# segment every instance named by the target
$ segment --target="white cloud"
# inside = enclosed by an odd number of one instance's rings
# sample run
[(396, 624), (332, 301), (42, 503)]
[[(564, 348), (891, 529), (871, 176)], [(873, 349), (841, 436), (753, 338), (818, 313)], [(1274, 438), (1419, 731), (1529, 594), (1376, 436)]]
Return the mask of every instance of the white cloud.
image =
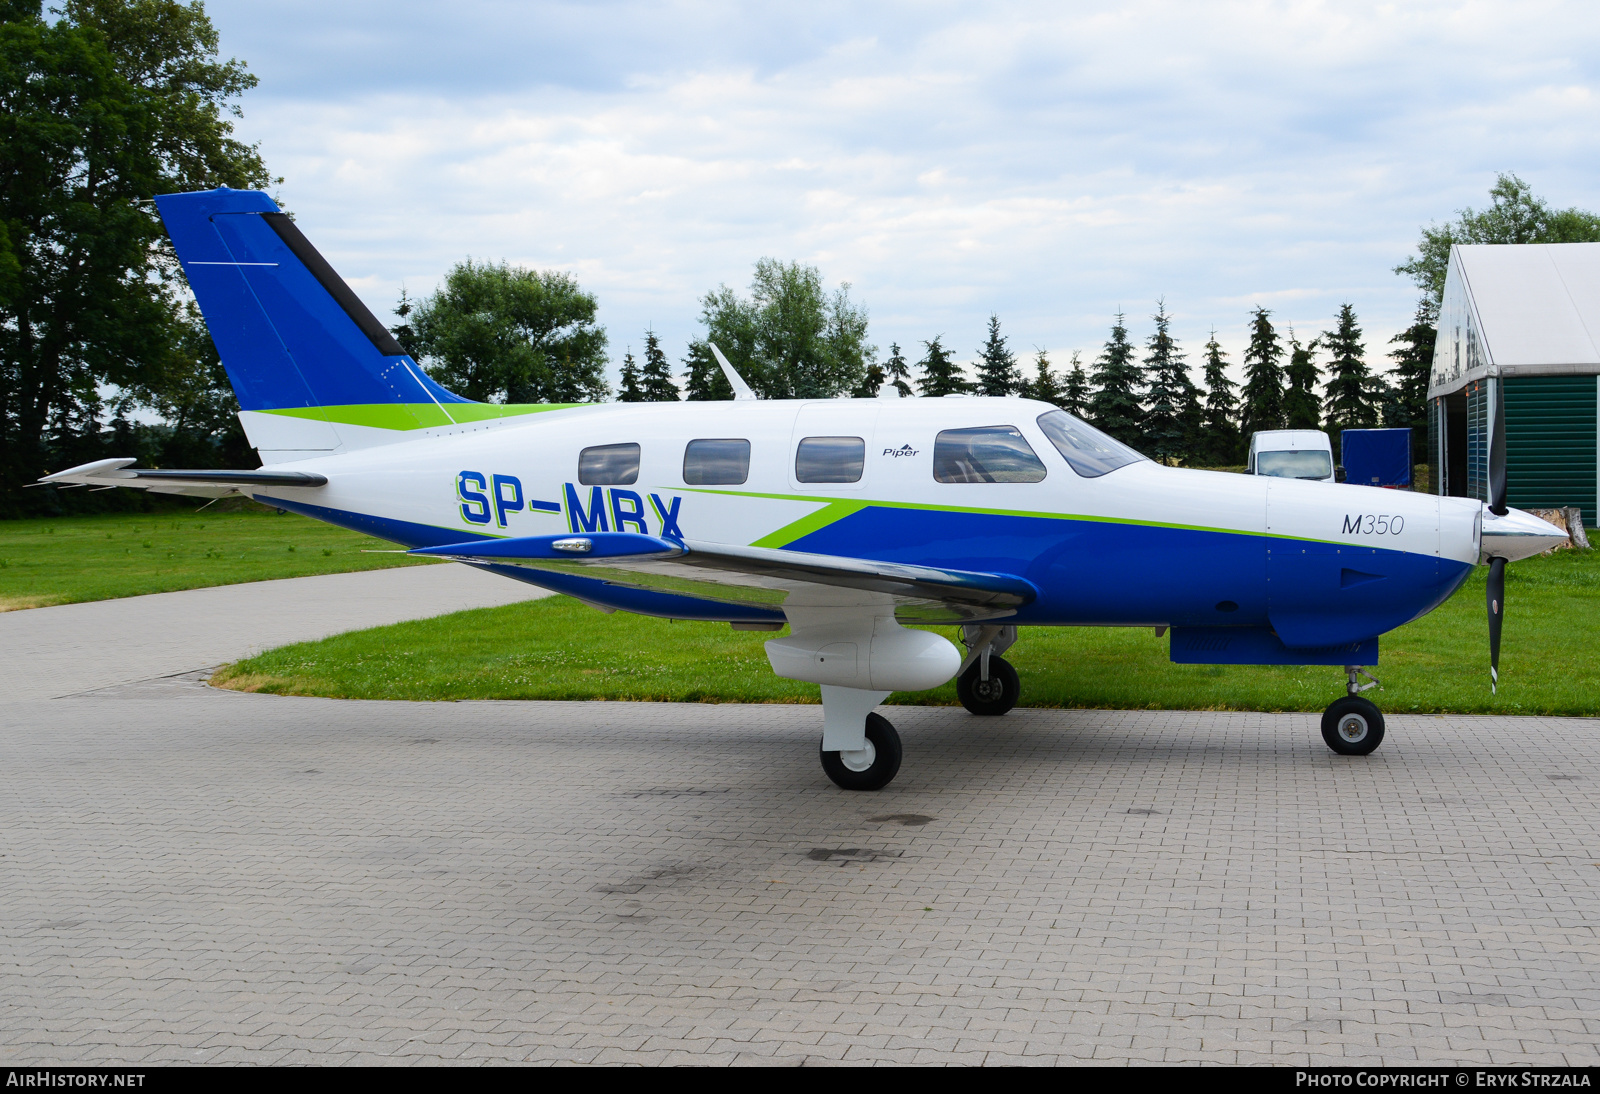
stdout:
[(226, 51), (248, 59), (264, 81), (247, 99), (243, 134), (261, 145), (303, 227), (381, 315), (404, 284), (417, 296), (465, 255), (571, 270), (599, 298), (617, 356), (652, 323), (676, 352), (694, 331), (699, 295), (723, 282), (742, 287), (760, 255), (815, 261), (830, 281), (850, 281), (872, 312), (874, 341), (913, 346), (939, 332), (961, 353), (978, 345), (990, 310), (999, 313), (1017, 349), (1096, 350), (1119, 307), (1141, 337), (1159, 295), (1192, 354), (1214, 324), (1237, 356), (1249, 307), (1258, 302), (1303, 333), (1328, 327), (1340, 302), (1355, 303), (1374, 359), (1410, 317), (1415, 291), (1390, 269), (1410, 251), (1419, 225), (1481, 202), (1496, 170), (1516, 170), (1556, 203), (1595, 207), (1595, 62), (1600, 13), (1569, 3), (1344, 4), (1290, 3), (812, 7), (771, 11), (764, 5), (302, 5), (266, 18), (244, 3), (212, 3)]

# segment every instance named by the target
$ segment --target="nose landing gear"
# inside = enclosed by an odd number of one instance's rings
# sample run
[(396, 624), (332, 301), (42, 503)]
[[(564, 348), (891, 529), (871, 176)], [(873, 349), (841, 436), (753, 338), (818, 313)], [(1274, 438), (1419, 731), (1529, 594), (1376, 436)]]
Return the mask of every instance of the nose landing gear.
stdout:
[[(1342, 755), (1366, 755), (1378, 748), (1384, 737), (1385, 725), (1383, 715), (1375, 704), (1361, 696), (1361, 692), (1378, 685), (1378, 681), (1360, 666), (1345, 666), (1348, 679), (1347, 695), (1330, 704), (1323, 714), (1321, 724), (1322, 737), (1330, 749)], [(1358, 676), (1366, 676), (1370, 683), (1358, 683)]]

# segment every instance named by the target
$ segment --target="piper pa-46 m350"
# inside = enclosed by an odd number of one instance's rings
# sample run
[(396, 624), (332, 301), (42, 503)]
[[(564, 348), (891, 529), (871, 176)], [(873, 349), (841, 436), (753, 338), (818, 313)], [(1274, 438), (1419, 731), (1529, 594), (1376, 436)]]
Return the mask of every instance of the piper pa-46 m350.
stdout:
[[(1051, 405), (1015, 398), (759, 401), (717, 353), (738, 398), (723, 402), (549, 406), (474, 403), (439, 387), (418, 367), (265, 193), (222, 190), (157, 197), (158, 207), (241, 404), (243, 426), (264, 467), (237, 471), (144, 470), (111, 459), (46, 476), (57, 485), (121, 486), (206, 497), (236, 494), (557, 591), (599, 608), (789, 633), (765, 643), (774, 673), (822, 685), (822, 767), (838, 786), (869, 791), (889, 783), (902, 760), (898, 734), (875, 709), (892, 691), (932, 689), (957, 676), (960, 700), (973, 714), (1002, 715), (1018, 701), (1018, 675), (1002, 657), (1022, 626), (1125, 626), (1167, 631), (1174, 663), (1339, 666), (1348, 683), (1323, 716), (1323, 737), (1335, 752), (1365, 755), (1380, 744), (1385, 724), (1358, 681), (1378, 661), (1378, 636), (1434, 609), (1460, 587), (1474, 564), (1489, 562), (1491, 665), (1497, 665), (1505, 562), (1538, 553), (1565, 538), (1558, 528), (1504, 505), (1504, 481), (1493, 484), (1492, 502), (1160, 466)], [(965, 651), (933, 633), (904, 624), (960, 624)]]

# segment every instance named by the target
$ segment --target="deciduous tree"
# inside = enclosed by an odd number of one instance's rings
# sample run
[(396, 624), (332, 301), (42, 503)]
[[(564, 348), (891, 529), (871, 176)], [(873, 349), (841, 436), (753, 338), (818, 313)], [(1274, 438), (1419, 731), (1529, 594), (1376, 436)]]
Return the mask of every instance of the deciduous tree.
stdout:
[[(120, 386), (128, 397), (174, 408), (233, 397), (190, 338), (197, 323), (151, 198), (154, 194), (226, 185), (261, 188), (273, 183), (256, 149), (232, 137), (237, 98), (256, 83), (241, 61), (219, 58), (217, 35), (201, 4), (168, 0), (67, 0), (45, 19), (38, 4), (9, 0), (0, 27), (0, 362), (0, 506), (12, 512), (77, 496), (19, 489), (44, 470), (101, 456), (101, 416), (108, 385)], [(208, 412), (184, 420), (190, 432), (217, 424)], [(227, 438), (215, 433), (206, 440), (213, 450)]]
[(601, 401), (610, 391), (604, 379), (606, 332), (596, 322), (597, 302), (568, 274), (557, 271), (539, 271), (504, 263), (476, 262), (469, 258), (453, 267), (438, 290), (416, 305), (410, 316), (413, 354), (438, 383), (470, 399), (514, 403), (567, 403)]

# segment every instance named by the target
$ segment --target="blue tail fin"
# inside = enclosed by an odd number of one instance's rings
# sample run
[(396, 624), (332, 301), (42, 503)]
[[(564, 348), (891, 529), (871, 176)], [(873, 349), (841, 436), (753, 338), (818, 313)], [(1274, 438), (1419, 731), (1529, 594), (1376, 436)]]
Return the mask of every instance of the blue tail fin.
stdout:
[(266, 193), (221, 189), (156, 197), (156, 203), (240, 403), (246, 432), (267, 463), (400, 440), (406, 431), (522, 414), (554, 407), (475, 403), (445, 390), (424, 373)]

